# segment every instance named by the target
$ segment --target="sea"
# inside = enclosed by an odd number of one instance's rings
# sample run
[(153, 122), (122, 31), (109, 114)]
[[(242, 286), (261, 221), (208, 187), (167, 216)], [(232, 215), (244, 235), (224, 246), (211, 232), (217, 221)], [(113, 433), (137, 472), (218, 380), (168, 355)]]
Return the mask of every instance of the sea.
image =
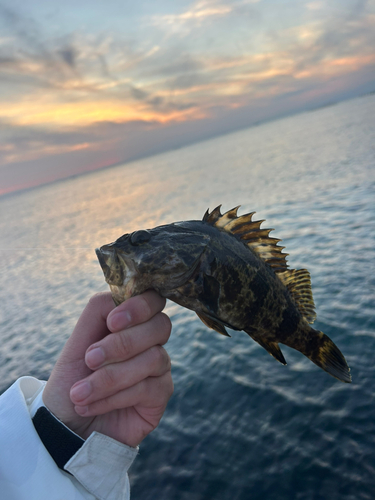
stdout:
[(0, 393), (23, 374), (47, 379), (86, 302), (94, 293), (108, 290), (93, 249), (112, 241), (124, 233), (181, 220), (200, 220), (206, 211), (222, 203), (222, 212), (241, 204), (239, 214), (256, 211), (256, 218), (266, 220), (261, 227), (274, 228), (272, 236), (282, 239), (290, 268), (310, 270), (317, 315), (315, 326), (334, 340), (351, 366), (352, 384), (345, 384), (328, 375), (295, 350), (282, 346), (288, 366), (282, 366), (243, 332), (233, 332), (229, 339), (204, 326), (194, 313), (168, 301), (166, 311), (173, 323), (172, 335), (166, 347), (171, 358), (175, 390), (159, 427), (142, 442), (139, 454), (129, 472), (134, 500), (375, 500), (375, 95), (369, 95), (266, 123), (158, 155), (0, 198)]

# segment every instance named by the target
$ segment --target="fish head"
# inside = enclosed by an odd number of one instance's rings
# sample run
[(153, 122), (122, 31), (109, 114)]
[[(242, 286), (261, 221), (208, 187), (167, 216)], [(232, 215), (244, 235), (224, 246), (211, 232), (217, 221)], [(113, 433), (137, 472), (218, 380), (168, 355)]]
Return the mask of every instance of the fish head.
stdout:
[(165, 296), (166, 292), (184, 284), (193, 275), (199, 264), (208, 243), (208, 237), (183, 227), (177, 223), (161, 226), (149, 230), (141, 230), (125, 234), (114, 242), (96, 249), (96, 253), (107, 283), (109, 284), (114, 300), (117, 305), (132, 296), (142, 293), (148, 289), (154, 289)]

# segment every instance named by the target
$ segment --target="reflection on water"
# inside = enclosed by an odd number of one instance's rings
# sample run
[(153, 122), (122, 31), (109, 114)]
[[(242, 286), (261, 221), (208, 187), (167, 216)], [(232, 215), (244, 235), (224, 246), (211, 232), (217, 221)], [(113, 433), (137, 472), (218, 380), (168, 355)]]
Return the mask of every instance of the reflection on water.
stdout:
[(243, 333), (234, 331), (231, 340), (207, 329), (193, 313), (171, 303), (166, 307), (175, 328), (167, 348), (172, 358), (175, 392), (159, 429), (147, 438), (131, 471), (134, 498), (177, 500), (216, 500), (371, 499), (375, 497), (374, 407), (375, 295), (374, 261), (375, 181), (374, 156), (375, 130), (375, 96), (369, 96), (327, 108), (273, 122), (154, 157), (0, 199), (0, 271), (1, 389), (5, 389), (16, 377), (26, 374), (47, 377), (59, 352), (88, 298), (97, 291), (108, 290), (93, 249), (130, 231), (179, 220), (200, 219), (206, 210), (222, 203), (224, 211), (242, 203), (241, 212), (257, 210), (257, 217), (268, 219), (264, 226), (277, 228), (272, 235), (283, 239), (291, 268), (307, 267), (311, 273), (318, 318), (316, 325), (336, 342), (352, 367), (353, 385), (338, 383), (296, 351), (282, 347), (289, 366), (283, 367)]

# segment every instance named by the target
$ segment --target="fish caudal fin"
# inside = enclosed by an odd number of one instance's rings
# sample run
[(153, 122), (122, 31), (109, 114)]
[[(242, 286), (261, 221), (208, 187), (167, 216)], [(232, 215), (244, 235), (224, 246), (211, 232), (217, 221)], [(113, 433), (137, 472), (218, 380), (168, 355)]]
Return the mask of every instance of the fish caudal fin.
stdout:
[(349, 383), (352, 381), (350, 373), (350, 369), (344, 357), (338, 348), (328, 336), (321, 332), (312, 328), (311, 327), (303, 346), (299, 341), (298, 345), (289, 345), (298, 350), (311, 360), (315, 364), (334, 377), (344, 382)]

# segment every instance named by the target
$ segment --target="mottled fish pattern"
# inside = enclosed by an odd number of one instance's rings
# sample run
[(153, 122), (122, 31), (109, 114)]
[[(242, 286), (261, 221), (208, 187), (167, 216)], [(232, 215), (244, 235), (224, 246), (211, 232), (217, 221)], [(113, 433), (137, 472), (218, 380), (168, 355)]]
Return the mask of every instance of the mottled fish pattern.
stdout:
[(96, 252), (116, 305), (130, 297), (151, 289), (156, 290), (160, 295), (194, 311), (206, 326), (228, 336), (226, 328), (244, 331), (282, 364), (287, 364), (278, 344), (284, 344), (301, 352), (322, 369), (343, 382), (351, 382), (350, 370), (341, 352), (327, 335), (310, 327), (316, 317), (309, 272), (304, 269), (298, 270), (288, 269), (284, 247), (277, 245), (281, 241), (268, 235), (273, 229), (261, 229), (262, 221), (253, 221), (253, 213), (237, 216), (238, 207), (222, 214), (219, 206), (211, 212), (207, 211), (202, 221), (191, 221), (177, 222), (147, 230), (140, 230), (122, 236), (113, 243), (100, 247)]

